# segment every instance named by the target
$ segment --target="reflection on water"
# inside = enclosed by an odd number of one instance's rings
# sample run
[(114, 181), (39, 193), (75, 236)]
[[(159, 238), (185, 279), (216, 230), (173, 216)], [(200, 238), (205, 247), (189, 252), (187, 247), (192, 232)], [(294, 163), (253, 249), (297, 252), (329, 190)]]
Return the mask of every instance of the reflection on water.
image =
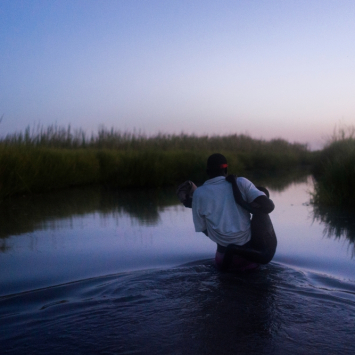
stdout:
[(251, 172), (245, 176), (249, 179), (256, 185), (260, 186), (264, 186), (274, 191), (281, 192), (288, 188), (291, 184), (295, 184), (306, 183), (309, 175), (309, 172), (307, 168), (303, 168), (290, 171), (266, 172), (261, 171), (259, 172)]
[[(2, 201), (0, 208), (0, 269), (5, 271), (0, 280), (0, 295), (4, 295), (77, 280), (131, 270), (168, 267), (202, 259), (213, 258), (216, 245), (201, 233), (195, 233), (192, 221), (191, 209), (186, 209), (178, 202), (174, 189), (144, 190), (110, 190), (94, 187), (55, 192), (34, 196), (19, 197)], [(269, 188), (276, 208), (271, 216), (278, 239), (278, 246), (274, 261), (343, 278), (353, 279), (354, 259), (349, 258), (348, 251), (338, 240), (346, 236), (354, 246), (353, 223), (342, 215), (334, 215), (329, 211), (313, 210), (309, 203), (312, 180), (299, 173), (295, 175), (275, 176), (277, 183), (271, 181), (269, 177), (254, 176), (253, 181)], [(326, 233), (330, 238), (323, 238), (324, 223), (326, 223)], [(338, 220), (346, 223), (339, 225)], [(290, 183), (286, 188), (286, 180)]]
[(212, 257), (214, 246), (205, 236), (196, 236), (192, 226), (191, 210), (183, 207), (177, 200), (174, 189), (114, 191), (97, 188), (87, 188), (59, 192), (4, 201), (0, 210), (1, 236), (0, 270), (5, 270), (0, 279), (0, 296), (87, 278), (130, 270), (144, 269), (158, 267), (167, 267), (198, 259)]
[[(103, 216), (119, 216), (125, 213), (129, 214), (133, 218), (141, 225), (154, 225), (159, 223), (159, 211), (166, 207), (179, 204), (172, 189), (148, 190), (115, 190), (111, 191), (105, 190), (99, 187), (88, 187), (54, 192), (41, 195), (26, 196), (9, 199), (2, 201), (0, 205), (0, 238), (4, 238), (15, 235), (32, 232), (36, 230), (44, 230), (60, 228), (62, 220), (71, 220), (97, 211)], [(4, 243), (2, 249), (7, 250)]]
[[(56, 191), (39, 195), (29, 195), (6, 199), (0, 202), (0, 252), (7, 252), (11, 247), (6, 243), (5, 238), (41, 230), (52, 230), (72, 225), (74, 219), (97, 211), (102, 217), (114, 216), (118, 218), (126, 213), (141, 225), (158, 225), (160, 217), (159, 213), (167, 206), (180, 206), (173, 189), (154, 189), (108, 190), (98, 187), (87, 187), (61, 191)], [(262, 185), (281, 193), (292, 183), (299, 183), (307, 181), (307, 172), (303, 170), (275, 174), (255, 173), (247, 177), (257, 184)]]
[[(121, 215), (126, 212), (141, 225), (153, 225), (159, 223), (159, 212), (167, 206), (180, 205), (173, 189), (149, 189), (113, 190), (109, 191), (99, 187), (89, 187), (85, 188), (74, 188), (70, 190), (52, 192), (40, 195), (29, 195), (7, 199), (0, 202), (0, 238), (32, 232), (36, 230), (45, 230), (59, 228), (64, 219), (72, 220), (78, 217), (94, 212), (98, 212), (103, 216)], [(302, 170), (275, 174), (255, 173), (248, 177), (256, 184), (261, 185), (278, 192), (283, 192), (291, 183), (301, 183), (307, 181), (307, 172)], [(0, 251), (5, 252), (8, 248), (4, 242), (0, 246)]]
[(351, 251), (351, 257), (353, 258), (355, 254), (355, 228), (354, 211), (345, 210), (338, 208), (333, 208), (322, 206), (315, 205), (313, 208), (314, 217), (315, 221), (321, 222), (324, 226), (323, 235), (328, 238), (333, 238), (339, 240), (346, 240), (348, 244)]
[(94, 188), (77, 189), (3, 201), (0, 206), (1, 239), (0, 268), (0, 353), (15, 354), (79, 354), (169, 354), (320, 354), (354, 354), (353, 333), (355, 318), (355, 295), (354, 262), (341, 240), (345, 238), (354, 246), (354, 225), (349, 215), (313, 208), (309, 204), (312, 181), (299, 176), (286, 187), (284, 179), (280, 185), (255, 177), (254, 181), (269, 188), (276, 208), (271, 216), (278, 238), (278, 248), (273, 262), (252, 273), (219, 273), (212, 262), (216, 246), (201, 233), (194, 233), (191, 210), (179, 205), (173, 189), (116, 191)]

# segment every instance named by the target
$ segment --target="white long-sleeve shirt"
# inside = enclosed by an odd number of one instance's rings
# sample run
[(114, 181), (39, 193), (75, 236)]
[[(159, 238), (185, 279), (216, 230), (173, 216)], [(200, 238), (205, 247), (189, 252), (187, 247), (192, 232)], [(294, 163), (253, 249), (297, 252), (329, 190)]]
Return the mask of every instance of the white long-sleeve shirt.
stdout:
[[(222, 175), (208, 180), (201, 186), (196, 189), (193, 195), (192, 207), (193, 217), (196, 232), (201, 232), (207, 230), (208, 237), (213, 241), (225, 247), (230, 244), (243, 245), (251, 239), (250, 218), (250, 213), (235, 203), (232, 186)], [(259, 196), (265, 194), (259, 190), (246, 178), (238, 177), (237, 183), (242, 195), (243, 199), (249, 203)]]

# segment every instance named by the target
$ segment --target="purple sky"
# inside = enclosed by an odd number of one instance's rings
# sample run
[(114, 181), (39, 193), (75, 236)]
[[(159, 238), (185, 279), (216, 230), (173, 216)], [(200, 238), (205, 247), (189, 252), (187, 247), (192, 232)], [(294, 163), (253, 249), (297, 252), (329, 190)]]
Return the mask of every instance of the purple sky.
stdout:
[(0, 127), (0, 136), (22, 130), (27, 126), (57, 124), (96, 132), (100, 125), (125, 131), (140, 130), (148, 134), (161, 132), (170, 133), (220, 134), (247, 133), (256, 138), (269, 139), (279, 137), (292, 141), (307, 142), (315, 149), (321, 145), (324, 137), (331, 134), (336, 125), (355, 125), (355, 1), (333, 0), (334, 1), (290, 0), (271, 1), (149, 0), (102, 1), (82, 0), (23, 0), (0, 0), (0, 115), (4, 115)]

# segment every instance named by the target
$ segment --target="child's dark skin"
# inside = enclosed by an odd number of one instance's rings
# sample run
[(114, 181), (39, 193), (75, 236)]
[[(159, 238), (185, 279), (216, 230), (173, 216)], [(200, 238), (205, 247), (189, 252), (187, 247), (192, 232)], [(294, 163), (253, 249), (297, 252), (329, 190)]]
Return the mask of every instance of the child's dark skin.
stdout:
[[(227, 175), (226, 180), (232, 185), (234, 198), (241, 206), (253, 214), (262, 213), (270, 214), (275, 208), (273, 201), (266, 196), (260, 196), (255, 199), (250, 203), (244, 201), (240, 192), (237, 186), (236, 176), (232, 175)], [(265, 189), (267, 193), (268, 194), (267, 190)]]

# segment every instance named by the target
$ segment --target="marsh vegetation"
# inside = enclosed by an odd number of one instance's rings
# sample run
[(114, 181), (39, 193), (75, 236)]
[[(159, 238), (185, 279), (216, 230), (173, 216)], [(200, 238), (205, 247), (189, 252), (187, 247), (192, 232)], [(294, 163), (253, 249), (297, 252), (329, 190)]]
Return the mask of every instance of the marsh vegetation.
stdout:
[(138, 132), (130, 133), (101, 128), (96, 135), (87, 136), (83, 130), (72, 131), (70, 126), (66, 128), (56, 126), (40, 127), (32, 131), (28, 128), (23, 132), (5, 136), (0, 142), (0, 198), (23, 193), (34, 193), (72, 186), (93, 184), (97, 183), (117, 187), (158, 187), (174, 185), (187, 179), (200, 183), (206, 179), (205, 170), (206, 158), (217, 150), (227, 157), (231, 173), (245, 175), (251, 172), (266, 174), (292, 170), (296, 167), (309, 165), (312, 160), (312, 154), (306, 145), (297, 143), (290, 143), (282, 139), (276, 139), (268, 141), (252, 138), (246, 135), (208, 136), (199, 136), (183, 134), (176, 135), (160, 134), (149, 136)]
[(315, 178), (315, 190), (313, 196), (313, 203), (316, 205), (336, 206), (346, 208), (355, 208), (355, 127), (339, 128), (330, 138), (323, 150), (317, 153), (313, 166), (312, 171)]
[(53, 125), (48, 127), (39, 127), (8, 135), (0, 140), (0, 198), (27, 193), (35, 193), (69, 187), (96, 184), (122, 188), (133, 187), (158, 187), (175, 185), (187, 179), (200, 183), (206, 179), (205, 170), (206, 157), (217, 151), (225, 155), (229, 163), (229, 171), (234, 174), (250, 177), (257, 181), (259, 176), (264, 180), (271, 175), (273, 182), (275, 176), (288, 181), (288, 175), (298, 175), (301, 180), (308, 172), (310, 166), (315, 180), (315, 188), (311, 201), (316, 205), (329, 205), (348, 207), (355, 207), (355, 127), (341, 128), (333, 134), (321, 151), (310, 151), (306, 144), (292, 143), (282, 139), (265, 140), (256, 139), (244, 134), (234, 134), (223, 136), (200, 136), (184, 134), (160, 134), (148, 136), (139, 132), (123, 132), (112, 129), (100, 128), (96, 134), (87, 135), (83, 130), (72, 130), (70, 126), (66, 128)]

